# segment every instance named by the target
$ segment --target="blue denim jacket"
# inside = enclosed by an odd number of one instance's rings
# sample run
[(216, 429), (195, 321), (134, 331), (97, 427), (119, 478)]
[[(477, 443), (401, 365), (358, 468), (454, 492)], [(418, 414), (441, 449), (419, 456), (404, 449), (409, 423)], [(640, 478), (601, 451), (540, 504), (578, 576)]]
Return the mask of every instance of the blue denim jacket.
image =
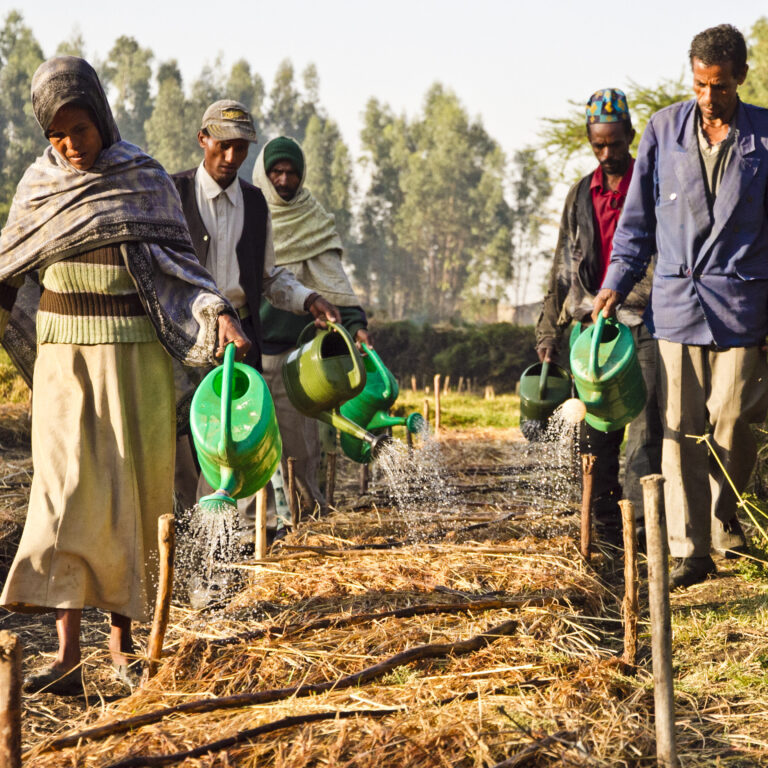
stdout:
[(644, 274), (654, 253), (658, 253), (646, 323), (657, 338), (693, 345), (750, 346), (762, 343), (768, 330), (768, 110), (740, 102), (735, 118), (736, 134), (732, 154), (710, 212), (696, 134), (696, 100), (690, 100), (663, 109), (652, 116), (642, 138), (628, 196), (614, 237), (612, 258), (603, 286), (625, 295)]

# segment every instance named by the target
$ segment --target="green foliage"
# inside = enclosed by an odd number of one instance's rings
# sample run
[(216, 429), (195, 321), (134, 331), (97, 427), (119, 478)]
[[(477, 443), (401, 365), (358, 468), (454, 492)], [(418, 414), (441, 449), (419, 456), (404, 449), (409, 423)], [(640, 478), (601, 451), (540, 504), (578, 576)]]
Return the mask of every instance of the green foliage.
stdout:
[(262, 112), (265, 90), (263, 79), (257, 74), (253, 74), (249, 63), (244, 59), (240, 59), (233, 64), (226, 86), (226, 97), (241, 102), (250, 112), (258, 130), (260, 122), (263, 118)]
[(334, 215), (339, 232), (343, 240), (347, 239), (351, 225), (350, 190), (352, 182), (352, 171), (349, 151), (335, 122), (316, 113), (309, 118), (303, 145), (307, 167), (305, 185), (326, 210)]
[(294, 69), (292, 63), (286, 59), (279, 65), (270, 95), (270, 109), (267, 121), (270, 136), (284, 135), (292, 137), (303, 143), (307, 126), (311, 117), (317, 110), (318, 91), (319, 83), (316, 68), (311, 63), (303, 74), (305, 92), (303, 96), (296, 86), (294, 80)]
[(39, 126), (34, 117), (29, 96), (31, 79), (35, 71), (43, 60), (42, 50), (33, 35), (31, 29), (24, 24), (21, 14), (16, 11), (10, 11), (0, 32), (0, 227), (5, 223), (16, 186), (24, 172), (42, 150), (46, 143)]
[[(512, 394), (502, 394), (486, 400), (481, 394), (459, 394), (452, 391), (441, 395), (441, 425), (446, 428), (491, 428), (504, 429), (518, 427), (520, 413), (519, 396)], [(413, 392), (408, 381), (400, 381), (400, 394), (391, 414), (404, 417), (413, 412), (422, 412), (425, 395), (423, 390)]]
[(450, 376), (455, 383), (461, 377), (474, 379), (478, 385), (490, 384), (499, 392), (513, 392), (523, 370), (536, 361), (533, 329), (502, 323), (454, 328), (438, 328), (428, 325), (418, 326), (408, 320), (384, 324), (378, 324), (373, 327), (376, 348), (385, 363), (395, 375), (404, 381), (411, 375), (416, 375), (422, 382), (436, 373)]
[(86, 53), (85, 42), (79, 29), (76, 29), (69, 38), (58, 45), (56, 51), (56, 55), (63, 55), (76, 56), (82, 58), (86, 58)]
[[(539, 134), (541, 147), (550, 159), (556, 176), (561, 180), (574, 181), (583, 174), (580, 164), (581, 161), (595, 162), (587, 140), (585, 117), (585, 109), (587, 98), (583, 101), (569, 100), (571, 108), (567, 116), (552, 118), (545, 118), (543, 122), (544, 126)], [(692, 91), (682, 76), (677, 79), (666, 79), (651, 87), (642, 86), (631, 80), (626, 93), (632, 116), (632, 121), (637, 134), (632, 149), (637, 149), (637, 144), (652, 114), (666, 106), (692, 97)], [(569, 178), (569, 171), (576, 168), (573, 178)]]
[(515, 153), (513, 164), (512, 190), (513, 194), (512, 240), (514, 264), (514, 272), (511, 277), (514, 294), (514, 304), (519, 305), (523, 303), (530, 280), (532, 267), (535, 263), (552, 259), (552, 255), (538, 248), (543, 227), (547, 221), (546, 204), (552, 192), (552, 186), (547, 168), (540, 162), (535, 149), (527, 148)]
[(740, 90), (743, 100), (768, 108), (768, 17), (763, 16), (753, 24), (749, 37), (749, 57), (750, 69), (745, 83)]
[(144, 127), (152, 112), (152, 100), (150, 96), (150, 80), (152, 73), (150, 63), (153, 58), (152, 50), (142, 48), (134, 38), (123, 35), (116, 40), (100, 73), (105, 87), (111, 86), (116, 95), (113, 106), (115, 119), (119, 127), (123, 139), (142, 147), (146, 147), (146, 137)]
[(200, 118), (194, 115), (192, 106), (185, 97), (182, 87), (181, 75), (174, 60), (161, 65), (158, 76), (158, 91), (152, 116), (145, 122), (145, 132), (148, 152), (154, 157), (171, 173), (178, 172), (198, 164), (200, 160), (200, 151), (197, 141), (197, 131), (192, 127), (199, 125)]
[[(499, 301), (513, 272), (515, 254), (511, 240), (516, 221), (504, 193), (506, 162), (504, 154), (479, 121), (472, 122), (456, 95), (437, 83), (427, 92), (422, 113), (410, 121), (395, 115), (390, 108), (373, 99), (367, 105), (362, 138), (372, 182), (362, 205), (359, 247), (349, 255), (356, 268), (355, 274), (371, 302), (379, 307), (387, 319), (408, 316), (439, 323), (474, 312), (478, 306)], [(539, 203), (550, 194), (547, 186), (541, 184)], [(546, 171), (540, 168), (537, 178), (546, 178)]]
[(26, 403), (29, 398), (29, 389), (8, 356), (5, 350), (0, 347), (0, 404), (7, 403)]

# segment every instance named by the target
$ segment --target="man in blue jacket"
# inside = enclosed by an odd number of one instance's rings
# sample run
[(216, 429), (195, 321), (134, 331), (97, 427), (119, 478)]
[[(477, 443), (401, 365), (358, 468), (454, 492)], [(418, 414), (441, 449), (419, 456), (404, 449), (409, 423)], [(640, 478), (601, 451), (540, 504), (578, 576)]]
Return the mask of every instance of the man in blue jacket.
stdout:
[[(695, 99), (670, 106), (653, 115), (643, 135), (625, 207), (614, 238), (611, 263), (593, 308), (609, 316), (645, 272), (654, 251), (658, 254), (646, 323), (659, 341), (660, 369), (660, 404), (664, 427), (662, 462), (670, 552), (677, 560), (669, 579), (672, 588), (698, 583), (716, 571), (710, 549), (734, 556), (746, 551), (746, 541), (736, 514), (737, 500), (727, 477), (741, 493), (755, 463), (756, 445), (748, 424), (764, 420), (768, 406), (768, 366), (763, 346), (768, 328), (768, 110), (740, 102), (737, 91), (747, 76), (746, 43), (738, 29), (722, 24), (695, 35), (689, 50)], [(707, 436), (707, 442), (689, 436)]]

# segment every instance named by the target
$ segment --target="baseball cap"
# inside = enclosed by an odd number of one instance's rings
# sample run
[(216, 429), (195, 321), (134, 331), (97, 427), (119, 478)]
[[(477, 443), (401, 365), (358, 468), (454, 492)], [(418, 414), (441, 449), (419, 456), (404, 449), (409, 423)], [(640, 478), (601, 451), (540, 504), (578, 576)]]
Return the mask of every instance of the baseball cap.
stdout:
[(201, 129), (206, 131), (213, 138), (217, 140), (225, 140), (244, 139), (251, 142), (257, 142), (257, 134), (250, 114), (242, 103), (232, 100), (225, 100), (214, 101), (206, 110), (203, 116)]

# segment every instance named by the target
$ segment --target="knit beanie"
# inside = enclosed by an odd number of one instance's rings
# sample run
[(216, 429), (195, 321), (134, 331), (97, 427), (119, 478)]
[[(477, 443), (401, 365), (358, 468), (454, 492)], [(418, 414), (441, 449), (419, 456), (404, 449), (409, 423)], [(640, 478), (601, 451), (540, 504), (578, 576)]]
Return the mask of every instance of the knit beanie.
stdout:
[(303, 152), (299, 144), (294, 139), (284, 136), (280, 136), (268, 142), (264, 148), (264, 168), (267, 175), (276, 163), (282, 160), (287, 160), (292, 163), (299, 177), (302, 177), (304, 172), (304, 159)]

